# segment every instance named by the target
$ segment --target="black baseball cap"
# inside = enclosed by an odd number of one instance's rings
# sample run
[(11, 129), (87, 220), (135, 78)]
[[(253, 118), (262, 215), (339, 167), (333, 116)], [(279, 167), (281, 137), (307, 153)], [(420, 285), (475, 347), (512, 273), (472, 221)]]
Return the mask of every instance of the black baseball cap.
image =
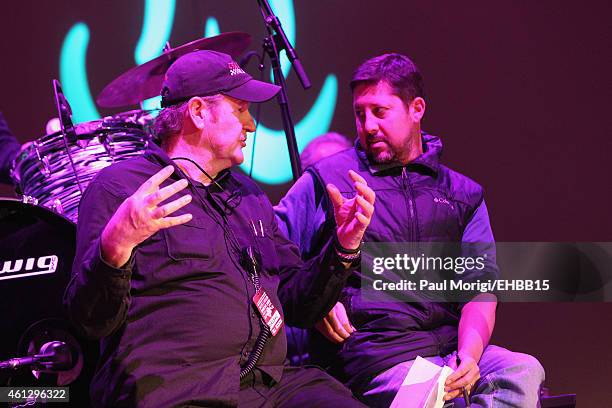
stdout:
[(208, 50), (193, 51), (180, 57), (171, 65), (166, 73), (162, 87), (161, 94), (162, 98), (161, 105), (165, 107), (185, 101), (195, 96), (211, 96), (219, 93), (250, 102), (264, 102), (274, 97), (280, 90), (279, 86), (256, 80), (247, 73), (228, 55), (220, 52)]

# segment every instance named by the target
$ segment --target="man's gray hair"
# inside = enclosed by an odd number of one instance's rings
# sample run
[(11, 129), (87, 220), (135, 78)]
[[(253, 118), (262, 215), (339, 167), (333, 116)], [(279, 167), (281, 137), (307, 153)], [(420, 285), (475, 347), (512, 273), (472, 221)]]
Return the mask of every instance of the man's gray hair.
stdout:
[[(181, 133), (183, 129), (183, 122), (189, 101), (185, 101), (167, 107), (162, 110), (155, 119), (153, 126), (153, 133), (156, 139), (162, 141), (172, 135)], [(216, 95), (201, 97), (202, 100), (213, 108), (223, 96), (220, 94), (216, 94)]]

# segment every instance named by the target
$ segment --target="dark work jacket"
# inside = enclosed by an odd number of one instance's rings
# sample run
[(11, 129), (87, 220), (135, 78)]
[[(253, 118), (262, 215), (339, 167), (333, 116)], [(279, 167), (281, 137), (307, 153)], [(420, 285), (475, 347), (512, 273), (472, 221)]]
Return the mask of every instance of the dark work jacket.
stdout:
[[(483, 189), (477, 183), (439, 163), (442, 146), (439, 137), (423, 134), (423, 154), (407, 165), (370, 165), (365, 153), (357, 141), (356, 148), (349, 149), (322, 160), (308, 169), (322, 193), (328, 182), (336, 185), (344, 196), (351, 197), (355, 194), (354, 184), (348, 176), (349, 169), (358, 172), (376, 193), (375, 212), (364, 237), (364, 242), (461, 242), (464, 231), (483, 199)], [(316, 361), (329, 367), (333, 374), (358, 392), (361, 384), (368, 381), (375, 375), (401, 362), (411, 360), (417, 357), (448, 354), (457, 347), (457, 330), (461, 305), (453, 303), (433, 303), (416, 297), (412, 303), (395, 301), (365, 302), (360, 295), (361, 275), (355, 271), (341, 297), (351, 322), (357, 329), (340, 347), (333, 345), (314, 330), (314, 356)], [(328, 212), (325, 224), (312, 236), (319, 241), (310, 248), (315, 255), (334, 226), (332, 208), (326, 193), (321, 196), (322, 205)], [(494, 263), (487, 266), (486, 272), (478, 278), (487, 279), (496, 275), (497, 267)], [(491, 242), (492, 258), (494, 262), (494, 244)]]
[[(113, 165), (101, 171), (88, 187), (81, 202), (77, 249), (72, 278), (64, 297), (73, 320), (91, 337), (101, 339), (101, 356), (91, 389), (95, 406), (168, 407), (192, 403), (199, 406), (236, 406), (238, 398), (240, 366), (244, 364), (260, 331), (258, 314), (253, 304), (254, 286), (247, 272), (240, 264), (240, 257), (228, 242), (228, 227), (233, 231), (240, 247), (253, 245), (261, 254), (261, 284), (288, 324), (304, 327), (312, 325), (332, 308), (350, 272), (340, 265), (328, 241), (319, 256), (306, 264), (301, 261), (298, 248), (279, 232), (272, 208), (266, 196), (249, 178), (225, 170), (216, 178), (223, 191), (213, 184), (209, 188), (197, 182), (168, 200), (173, 200), (189, 192), (193, 197), (192, 202), (174, 214), (191, 213), (194, 217), (188, 223), (159, 231), (136, 247), (129, 262), (121, 269), (112, 268), (101, 259), (99, 238), (104, 227), (121, 203), (151, 176), (172, 162), (158, 147), (152, 146), (145, 155)], [(283, 329), (267, 343), (257, 366), (277, 382), (281, 380), (286, 352), (286, 335)], [(161, 187), (166, 186), (180, 178), (178, 169)]]

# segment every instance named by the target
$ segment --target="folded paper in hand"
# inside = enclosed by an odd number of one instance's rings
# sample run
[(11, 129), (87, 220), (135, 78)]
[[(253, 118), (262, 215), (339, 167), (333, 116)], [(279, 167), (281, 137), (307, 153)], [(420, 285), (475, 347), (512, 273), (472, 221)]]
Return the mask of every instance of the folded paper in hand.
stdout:
[(418, 356), (411, 367), (393, 401), (390, 408), (442, 408), (444, 404), (444, 384), (447, 378), (453, 371), (450, 367), (446, 366), (442, 367), (430, 362), (422, 357)]

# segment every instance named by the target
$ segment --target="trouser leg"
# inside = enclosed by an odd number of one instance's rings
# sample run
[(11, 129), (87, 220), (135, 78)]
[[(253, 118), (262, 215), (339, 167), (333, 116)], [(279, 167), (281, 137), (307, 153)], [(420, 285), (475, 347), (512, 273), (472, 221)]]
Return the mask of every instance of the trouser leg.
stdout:
[(537, 407), (539, 388), (544, 379), (544, 369), (537, 359), (530, 355), (511, 351), (501, 347), (490, 345), (484, 351), (479, 363), (481, 378), (476, 384), (471, 396), (472, 407)]
[[(481, 379), (477, 381), (470, 397), (470, 401), (473, 408), (482, 407), (492, 407), (496, 408), (513, 407), (529, 408), (538, 406), (538, 396), (539, 388), (544, 379), (544, 371), (538, 360), (527, 354), (513, 352), (497, 346), (487, 346), (479, 363)], [(375, 376), (372, 381), (357, 392), (357, 396), (370, 407), (389, 407), (396, 395), (414, 360), (410, 360), (399, 364)], [(447, 364), (451, 355), (443, 357), (438, 356), (426, 357), (427, 360), (441, 366)], [(465, 406), (462, 396), (446, 404), (457, 408)]]
[(283, 408), (303, 407), (322, 408), (358, 407), (362, 408), (365, 406), (354, 398), (350, 390), (338, 381), (320, 369), (315, 367), (285, 367), (281, 381), (273, 386), (267, 396), (269, 400), (273, 402), (273, 406)]

